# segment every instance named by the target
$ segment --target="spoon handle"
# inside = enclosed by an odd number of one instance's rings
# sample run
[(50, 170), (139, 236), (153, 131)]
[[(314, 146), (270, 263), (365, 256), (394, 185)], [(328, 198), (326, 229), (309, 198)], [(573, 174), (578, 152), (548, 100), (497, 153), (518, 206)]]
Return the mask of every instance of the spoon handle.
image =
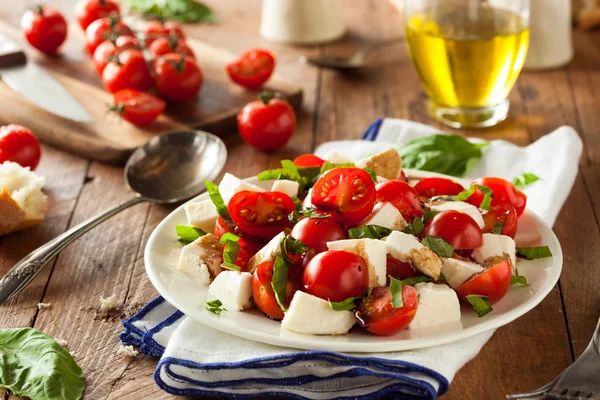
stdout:
[(35, 250), (19, 261), (4, 277), (0, 279), (0, 304), (11, 298), (25, 288), (34, 278), (49, 262), (53, 258), (72, 242), (96, 226), (120, 212), (134, 205), (148, 200), (140, 196), (136, 196), (113, 207), (100, 214), (81, 223), (66, 231), (54, 239)]

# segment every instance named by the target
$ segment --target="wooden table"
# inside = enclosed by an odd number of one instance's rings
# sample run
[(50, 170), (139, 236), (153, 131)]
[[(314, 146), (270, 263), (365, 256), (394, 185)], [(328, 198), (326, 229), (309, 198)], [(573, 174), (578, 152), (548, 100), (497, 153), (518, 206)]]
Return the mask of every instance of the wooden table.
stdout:
[[(478, 356), (458, 373), (445, 399), (500, 399), (505, 394), (537, 388), (554, 378), (585, 349), (600, 313), (600, 240), (598, 218), (600, 201), (600, 32), (575, 32), (576, 57), (569, 67), (553, 71), (522, 74), (510, 96), (511, 108), (510, 120), (493, 129), (465, 131), (466, 135), (508, 140), (524, 146), (562, 125), (571, 125), (579, 132), (585, 144), (580, 171), (572, 192), (554, 227), (563, 247), (565, 264), (560, 282), (539, 306), (516, 321), (498, 330)], [(225, 138), (229, 151), (228, 171), (241, 176), (247, 176), (277, 165), (279, 160), (311, 151), (325, 141), (356, 138), (369, 123), (381, 115), (435, 124), (426, 112), (426, 99), (403, 44), (380, 52), (370, 67), (361, 71), (343, 74), (298, 64), (300, 54), (347, 53), (365, 43), (402, 35), (402, 19), (395, 9), (385, 1), (345, 0), (345, 16), (350, 32), (341, 42), (315, 48), (298, 48), (265, 42), (259, 37), (260, 0), (210, 0), (210, 4), (218, 15), (219, 24), (186, 27), (187, 34), (240, 52), (250, 47), (265, 46), (277, 54), (279, 72), (302, 84), (305, 90), (305, 105), (298, 115), (299, 125), (294, 137), (287, 147), (269, 155), (258, 152), (243, 143), (235, 133)], [(161, 391), (151, 379), (157, 360), (142, 355), (128, 360), (115, 355), (122, 329), (119, 318), (106, 320), (93, 317), (100, 295), (116, 294), (123, 309), (123, 317), (129, 316), (157, 294), (144, 273), (143, 248), (155, 225), (173, 208), (150, 205), (138, 205), (94, 230), (63, 251), (51, 267), (45, 269), (23, 293), (0, 308), (0, 327), (35, 327), (55, 337), (64, 339), (86, 373), (86, 399), (164, 399), (173, 397)], [(89, 161), (44, 145), (42, 163), (37, 171), (46, 177), (50, 206), (47, 221), (38, 227), (0, 238), (0, 273), (4, 273), (24, 255), (77, 223), (130, 196), (123, 183), (121, 169)], [(27, 5), (35, 1), (0, 2), (0, 18), (16, 25)], [(71, 19), (73, 0), (55, 0), (50, 2), (64, 10)], [(52, 303), (50, 308), (40, 311), (36, 306), (39, 302)]]

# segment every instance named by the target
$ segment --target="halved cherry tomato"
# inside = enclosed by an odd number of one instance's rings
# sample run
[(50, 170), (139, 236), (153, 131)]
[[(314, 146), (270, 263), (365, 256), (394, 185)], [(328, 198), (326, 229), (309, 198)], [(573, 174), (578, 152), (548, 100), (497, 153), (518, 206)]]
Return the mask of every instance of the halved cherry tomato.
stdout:
[(346, 230), (337, 222), (331, 218), (321, 219), (323, 218), (304, 218), (297, 223), (291, 231), (291, 235), (295, 238), (301, 241), (313, 249), (317, 253), (319, 253), (327, 250), (327, 243), (332, 241), (343, 240), (348, 238)]
[(423, 214), (423, 209), (421, 204), (421, 200), (418, 194), (412, 186), (405, 182), (400, 180), (390, 180), (380, 183), (376, 187), (376, 196), (378, 202), (388, 202), (395, 206), (406, 220), (411, 223), (415, 217), (421, 217)]
[[(254, 272), (252, 280), (252, 295), (254, 302), (261, 311), (271, 318), (277, 320), (283, 319), (284, 313), (278, 304), (273, 290), (271, 285), (273, 274), (274, 262), (262, 262)], [(288, 306), (295, 292), (301, 289), (301, 282), (302, 270), (294, 266), (289, 268), (286, 290), (286, 306)]]
[(312, 258), (304, 270), (303, 279), (304, 288), (306, 292), (320, 298), (334, 302), (340, 302), (352, 297), (361, 296), (368, 286), (369, 281), (367, 265), (363, 258), (353, 253), (340, 250), (329, 250), (319, 254)]
[(38, 5), (26, 11), (21, 20), (21, 26), (28, 42), (39, 51), (48, 54), (54, 54), (65, 40), (67, 35), (67, 24), (65, 19), (61, 13), (50, 5)]
[(119, 36), (114, 42), (109, 40), (103, 42), (94, 50), (93, 57), (94, 64), (99, 75), (101, 75), (105, 67), (110, 61), (111, 56), (115, 56), (119, 50), (126, 49), (134, 49), (141, 50), (137, 38), (127, 35)]
[(435, 236), (443, 239), (456, 249), (473, 249), (483, 246), (483, 238), (481, 230), (479, 226), (475, 220), (467, 214), (459, 211), (452, 210), (448, 210), (435, 215), (425, 226), (421, 234), (421, 238), (428, 236)]
[(103, 42), (107, 40), (116, 39), (117, 37), (126, 35), (135, 36), (127, 24), (123, 22), (116, 16), (112, 16), (110, 17), (100, 18), (90, 24), (86, 29), (85, 35), (86, 37), (86, 48), (89, 54), (93, 55), (97, 47)]
[(102, 81), (107, 91), (113, 93), (117, 92), (124, 89), (132, 89), (142, 91), (149, 89), (153, 83), (152, 77), (146, 63), (143, 55), (141, 51), (133, 49), (127, 49), (118, 53), (116, 58), (107, 64), (102, 73)]
[(390, 255), (387, 255), (386, 261), (386, 267), (387, 283), (389, 286), (390, 276), (396, 279), (401, 280), (422, 275), (422, 274), (416, 271), (409, 263), (398, 260)]
[(233, 226), (227, 225), (227, 223), (219, 216), (216, 221), (214, 229), (214, 236), (218, 238), (219, 239), (226, 233), (234, 233), (235, 227)]
[(475, 294), (489, 297), (490, 304), (493, 304), (501, 300), (506, 294), (510, 286), (512, 271), (509, 260), (505, 260), (487, 269), (483, 272), (470, 279), (458, 288), (457, 292), (460, 298), (468, 303), (466, 296)]
[[(251, 236), (245, 236), (238, 240), (239, 249), (235, 263), (240, 268), (240, 272), (247, 272), (247, 265), (249, 261), (257, 252), (263, 245), (257, 240)], [(224, 246), (227, 248), (227, 245)]]
[(386, 336), (392, 335), (406, 328), (414, 318), (416, 314), (418, 302), (417, 291), (411, 286), (405, 284), (402, 288), (403, 307), (393, 309), (391, 301), (392, 297), (389, 287), (377, 287), (373, 288), (369, 296), (363, 301), (355, 312), (355, 318), (362, 328), (369, 332), (377, 335)]
[(180, 25), (176, 23), (171, 21), (167, 21), (163, 23), (160, 21), (150, 21), (146, 26), (144, 30), (144, 35), (147, 37), (145, 41), (146, 47), (149, 47), (153, 41), (159, 38), (173, 35), (174, 36), (180, 38), (181, 40), (185, 40), (185, 35)]
[(185, 41), (176, 36), (170, 36), (153, 40), (148, 49), (151, 54), (156, 57), (172, 53), (182, 54), (190, 57), (195, 60), (195, 55), (189, 46), (185, 42)]
[(429, 177), (421, 180), (413, 187), (421, 197), (430, 198), (441, 195), (446, 195), (453, 196), (465, 190), (464, 187), (457, 182), (451, 179), (435, 177)]
[(293, 164), (299, 167), (320, 167), (325, 164), (326, 161), (317, 156), (313, 154), (302, 154), (294, 159)]
[(238, 59), (226, 65), (226, 70), (232, 80), (236, 83), (244, 87), (251, 88), (256, 88), (261, 86), (271, 75), (275, 66), (275, 59), (273, 55), (270, 51), (261, 49), (251, 49), (241, 54)]
[(115, 2), (111, 0), (80, 0), (75, 7), (75, 14), (78, 22), (82, 29), (85, 31), (88, 26), (93, 22), (98, 19), (106, 17), (110, 15), (119, 15), (120, 11), (119, 5)]
[(20, 125), (12, 124), (0, 127), (0, 164), (6, 161), (15, 162), (24, 167), (28, 167), (32, 170), (35, 170), (39, 163), (41, 156), (41, 148), (38, 140), (31, 130)]
[(516, 234), (518, 225), (518, 218), (517, 213), (514, 207), (507, 203), (500, 203), (491, 209), (482, 211), (482, 214), (485, 226), (482, 230), (485, 233), (489, 233), (493, 232), (494, 226), (499, 223), (503, 225), (500, 234), (514, 238)]
[(360, 222), (370, 214), (375, 204), (375, 186), (373, 180), (367, 172), (359, 168), (336, 168), (327, 172), (318, 179), (314, 186), (312, 191), (311, 202), (316, 209), (325, 213), (331, 213), (332, 217), (348, 227), (354, 226)]
[[(489, 187), (494, 194), (490, 205), (495, 206), (501, 203), (507, 203), (512, 205), (515, 209), (519, 217), (525, 210), (527, 199), (526, 195), (515, 187), (512, 183), (501, 178), (493, 177), (487, 177), (483, 178), (479, 178), (471, 183)], [(477, 188), (472, 196), (466, 201), (478, 207), (479, 207), (484, 198), (484, 194)]]
[(164, 111), (166, 104), (163, 100), (145, 92), (129, 89), (123, 89), (113, 95), (114, 103), (109, 109), (119, 114), (122, 118), (131, 123), (138, 126), (148, 125), (152, 122)]
[(201, 69), (192, 57), (171, 53), (157, 58), (153, 63), (155, 74), (156, 88), (160, 96), (168, 101), (175, 102), (183, 102), (191, 100), (196, 97), (202, 86), (204, 81), (204, 77)]
[(228, 209), (232, 219), (236, 226), (242, 231), (255, 236), (263, 238), (272, 238), (289, 226), (288, 216), (295, 208), (293, 200), (286, 194), (279, 192), (264, 192), (242, 191), (235, 194), (229, 203)]

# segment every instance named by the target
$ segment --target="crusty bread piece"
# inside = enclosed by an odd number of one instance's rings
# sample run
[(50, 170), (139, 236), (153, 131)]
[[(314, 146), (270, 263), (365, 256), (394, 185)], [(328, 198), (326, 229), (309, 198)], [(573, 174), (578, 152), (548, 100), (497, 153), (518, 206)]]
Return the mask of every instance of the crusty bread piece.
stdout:
[(0, 165), (0, 235), (2, 235), (29, 227), (42, 222), (47, 208), (47, 197), (43, 194), (41, 190), (45, 183), (45, 179), (38, 176), (28, 168), (21, 167), (18, 163), (6, 162)]
[(402, 162), (399, 153), (394, 149), (389, 149), (385, 151), (360, 160), (356, 161), (355, 165), (360, 168), (367, 168), (373, 170), (377, 176), (387, 179), (398, 179), (401, 173), (402, 167)]

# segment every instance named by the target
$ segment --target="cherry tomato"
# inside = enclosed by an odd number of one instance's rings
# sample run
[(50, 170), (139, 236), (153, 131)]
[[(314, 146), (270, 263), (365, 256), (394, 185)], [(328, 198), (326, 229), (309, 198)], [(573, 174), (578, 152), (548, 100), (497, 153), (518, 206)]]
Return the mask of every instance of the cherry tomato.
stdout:
[(435, 236), (443, 239), (456, 249), (473, 249), (483, 246), (483, 239), (481, 229), (475, 220), (467, 214), (459, 211), (449, 210), (437, 214), (426, 224), (421, 234), (421, 238), (428, 236)]
[(446, 195), (453, 196), (465, 190), (464, 187), (457, 182), (451, 179), (435, 177), (428, 177), (430, 178), (425, 178), (419, 181), (414, 187), (419, 196), (427, 198), (431, 198), (435, 196)]
[(373, 288), (369, 296), (363, 301), (355, 312), (355, 317), (357, 321), (361, 326), (365, 330), (376, 335), (387, 336), (392, 335), (405, 329), (412, 321), (416, 314), (418, 302), (417, 293), (413, 286), (403, 285), (402, 290), (403, 307), (393, 309), (391, 301), (392, 297), (389, 287), (377, 287)]
[(275, 59), (273, 55), (270, 51), (261, 49), (251, 49), (241, 54), (238, 59), (226, 65), (226, 70), (232, 80), (236, 83), (247, 88), (256, 88), (261, 86), (271, 75), (275, 67)]
[[(256, 239), (251, 236), (245, 236), (238, 240), (239, 249), (235, 263), (239, 267), (241, 272), (247, 272), (247, 265), (249, 261), (257, 252), (263, 245)], [(225, 249), (227, 246), (225, 244)]]
[(65, 40), (67, 35), (67, 24), (65, 19), (61, 13), (54, 8), (48, 5), (36, 6), (26, 11), (21, 20), (21, 27), (27, 40), (33, 47), (42, 52), (48, 54), (55, 54), (57, 50)]
[[(507, 203), (512, 205), (515, 209), (519, 217), (525, 210), (527, 198), (525, 194), (516, 188), (512, 183), (501, 178), (493, 177), (487, 177), (483, 178), (479, 178), (471, 183), (489, 187), (494, 194), (490, 205), (495, 206), (501, 203)], [(469, 203), (479, 207), (485, 195), (477, 188), (474, 193), (467, 201)]]
[[(273, 273), (274, 262), (262, 262), (254, 272), (252, 280), (252, 296), (255, 303), (259, 309), (269, 317), (276, 320), (283, 320), (284, 314), (277, 302), (274, 292), (271, 285)], [(301, 269), (293, 266), (289, 268), (286, 292), (286, 307), (288, 306), (296, 291), (301, 289)]]
[(119, 50), (126, 49), (134, 49), (141, 50), (137, 38), (127, 35), (123, 36), (119, 36), (114, 42), (108, 40), (101, 43), (94, 52), (93, 57), (93, 61), (98, 74), (101, 75), (104, 69), (109, 62), (111, 57), (116, 55)]
[(459, 297), (468, 303), (466, 296), (471, 294), (487, 296), (491, 305), (501, 300), (506, 294), (510, 286), (512, 271), (509, 260), (504, 260), (472, 278), (459, 287), (457, 291)]
[(249, 144), (261, 151), (273, 151), (285, 145), (289, 140), (295, 130), (296, 124), (295, 112), (287, 101), (267, 96), (261, 96), (263, 100), (252, 101), (245, 106), (237, 116), (238, 129), (242, 138)]
[(108, 63), (104, 69), (102, 75), (102, 81), (106, 90), (112, 93), (125, 89), (133, 89), (143, 91), (149, 89), (152, 85), (153, 81), (143, 55), (141, 51), (133, 49), (126, 49), (118, 54), (115, 60)]
[(242, 231), (254, 236), (265, 238), (272, 238), (289, 226), (288, 214), (292, 212), (295, 208), (293, 200), (286, 194), (279, 192), (264, 192), (242, 191), (235, 194), (229, 203), (228, 209), (232, 219), (236, 226)]
[(502, 224), (501, 234), (515, 238), (516, 232), (517, 232), (518, 222), (517, 212), (513, 206), (507, 203), (500, 203), (491, 209), (482, 211), (482, 214), (485, 225), (482, 231), (485, 233), (492, 233), (495, 225), (499, 223)]
[(423, 214), (423, 209), (421, 204), (421, 200), (418, 194), (412, 186), (405, 182), (400, 180), (390, 180), (380, 183), (376, 187), (376, 196), (378, 202), (388, 202), (395, 206), (406, 220), (411, 223), (415, 217), (421, 217)]
[(176, 36), (170, 36), (156, 39), (149, 45), (148, 50), (153, 56), (157, 57), (168, 54), (172, 53), (176, 53), (191, 57), (195, 60), (195, 56), (193, 52), (185, 42), (181, 39)]
[(196, 97), (202, 86), (204, 79), (202, 71), (193, 58), (176, 54), (167, 54), (156, 59), (153, 63), (155, 74), (156, 88), (161, 97), (168, 101), (175, 102), (183, 102), (188, 101)]
[(327, 172), (318, 179), (314, 186), (312, 191), (311, 202), (316, 209), (325, 213), (331, 213), (332, 217), (348, 227), (354, 226), (360, 222), (370, 214), (375, 204), (375, 186), (372, 178), (367, 172), (359, 168), (336, 168)]
[(120, 36), (134, 36), (132, 30), (116, 16), (111, 16), (98, 19), (91, 23), (86, 29), (85, 35), (86, 37), (86, 48), (89, 54), (93, 55), (97, 47), (104, 41), (115, 39)]
[(294, 159), (293, 164), (299, 167), (320, 167), (325, 164), (326, 161), (317, 156), (313, 154), (302, 154)]
[(177, 37), (182, 40), (185, 40), (185, 35), (180, 25), (176, 23), (171, 21), (167, 21), (163, 23), (159, 21), (150, 21), (144, 30), (144, 33), (147, 38), (145, 41), (146, 46), (149, 47), (153, 41), (159, 38), (169, 36), (173, 36)]
[(416, 271), (409, 263), (398, 260), (390, 255), (387, 255), (386, 261), (386, 265), (387, 271), (386, 270), (387, 278), (387, 283), (389, 286), (390, 276), (396, 279), (401, 280), (422, 275), (422, 274)]
[(124, 89), (113, 95), (114, 103), (109, 109), (119, 114), (122, 118), (131, 123), (138, 126), (142, 126), (147, 125), (154, 121), (165, 109), (166, 103), (162, 100), (148, 93), (130, 89)]
[(346, 230), (337, 222), (331, 218), (321, 219), (323, 218), (304, 218), (297, 223), (291, 231), (291, 235), (296, 239), (300, 240), (313, 249), (317, 253), (319, 253), (327, 250), (327, 243), (332, 241), (343, 240), (348, 238)]
[(24, 167), (28, 167), (32, 170), (35, 170), (39, 163), (41, 156), (41, 148), (39, 142), (31, 130), (19, 125), (12, 124), (0, 127), (0, 164), (9, 161), (15, 162)]
[(214, 236), (218, 238), (219, 239), (226, 233), (234, 233), (235, 227), (233, 226), (227, 225), (227, 223), (219, 216), (216, 221), (214, 229)]
[(111, 15), (120, 15), (120, 10), (119, 5), (115, 2), (111, 0), (80, 0), (75, 7), (75, 14), (78, 22), (82, 29), (85, 31), (90, 24), (98, 19), (110, 16)]

